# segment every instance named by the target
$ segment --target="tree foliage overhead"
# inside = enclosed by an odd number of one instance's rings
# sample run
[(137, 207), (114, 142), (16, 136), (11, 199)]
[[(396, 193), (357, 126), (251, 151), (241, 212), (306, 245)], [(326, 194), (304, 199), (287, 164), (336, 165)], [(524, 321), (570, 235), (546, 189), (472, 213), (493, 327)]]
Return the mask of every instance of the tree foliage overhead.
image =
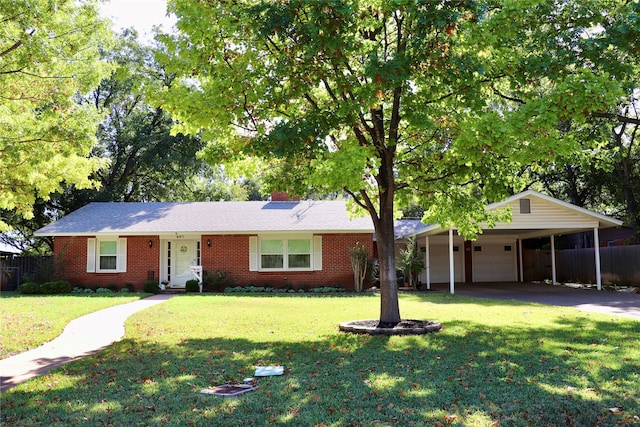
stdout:
[(556, 2), (538, 0), (437, 2), (431, 1), (243, 1), (197, 2), (174, 0), (168, 6), (177, 16), (181, 36), (164, 39), (170, 55), (160, 57), (179, 78), (166, 94), (167, 106), (180, 122), (179, 131), (201, 134), (210, 141), (204, 155), (211, 161), (234, 161), (250, 156), (269, 166), (274, 184), (298, 194), (311, 187), (344, 191), (371, 216), (376, 229), (382, 289), (381, 321), (399, 321), (393, 254), (393, 223), (395, 207), (417, 202), (426, 208), (425, 220), (456, 226), (460, 233), (471, 238), (480, 231), (479, 222), (497, 220), (484, 210), (487, 200), (497, 200), (527, 184), (521, 173), (526, 166), (535, 169), (556, 157), (574, 151), (576, 133), (560, 131), (558, 122), (571, 119), (579, 128), (592, 114), (615, 104), (623, 93), (607, 72), (599, 73), (580, 53), (583, 44), (590, 41), (588, 30), (600, 26), (621, 2), (601, 0)]
[(89, 155), (90, 159), (108, 159), (106, 163), (90, 175), (90, 179), (99, 184), (97, 188), (82, 189), (76, 186), (63, 184), (60, 189), (45, 199), (38, 197), (32, 206), (33, 218), (26, 219), (9, 210), (0, 211), (1, 215), (14, 231), (0, 236), (0, 240), (23, 249), (27, 247), (43, 252), (52, 251), (52, 239), (48, 238), (34, 240), (32, 232), (92, 201), (173, 201), (246, 200), (260, 190), (250, 186), (254, 184), (248, 180), (237, 182), (228, 178), (220, 166), (212, 166), (196, 156), (204, 145), (198, 137), (171, 134), (171, 128), (174, 123), (169, 114), (149, 100), (148, 93), (155, 93), (171, 83), (171, 77), (154, 61), (151, 48), (138, 43), (136, 32), (125, 30), (111, 49), (103, 53), (103, 59), (112, 63), (112, 71), (94, 90), (78, 101), (91, 107), (102, 119), (97, 129), (97, 137)]
[(580, 52), (582, 60), (590, 65), (595, 73), (612, 76), (624, 95), (605, 109), (594, 111), (584, 123), (577, 123), (570, 117), (564, 119), (560, 127), (561, 131), (576, 133), (580, 146), (578, 150), (547, 163), (544, 168), (533, 174), (533, 178), (542, 182), (546, 190), (554, 196), (580, 206), (622, 217), (627, 225), (634, 229), (636, 241), (640, 242), (640, 148), (637, 141), (640, 124), (640, 3), (636, 1), (615, 3), (619, 6), (603, 14), (600, 26), (594, 30), (591, 37), (581, 39)]
[[(20, 215), (30, 217), (35, 197), (45, 197), (60, 188), (62, 181), (82, 187), (90, 187), (91, 183), (87, 176), (101, 164), (100, 159), (87, 159), (86, 156), (94, 143), (99, 116), (91, 106), (78, 103), (78, 96), (92, 90), (108, 72), (109, 66), (100, 60), (100, 47), (106, 47), (111, 35), (107, 25), (98, 16), (96, 2), (89, 0), (67, 0), (54, 2), (47, 0), (3, 0), (0, 5), (0, 130), (0, 209), (11, 210)], [(6, 227), (6, 222), (0, 219), (0, 228)]]
[(86, 191), (84, 204), (89, 201), (154, 201), (187, 200), (192, 197), (189, 187), (194, 176), (201, 172), (206, 164), (195, 156), (203, 146), (198, 136), (171, 135), (171, 127), (174, 123), (169, 114), (149, 100), (148, 94), (161, 91), (163, 87), (171, 85), (172, 77), (154, 61), (151, 48), (139, 43), (135, 31), (125, 30), (115, 48), (105, 53), (105, 57), (114, 64), (114, 72), (107, 78), (103, 79), (98, 87), (89, 94), (86, 100), (105, 118), (98, 127), (97, 140), (91, 151), (91, 157), (109, 159), (111, 164), (98, 170), (93, 177), (101, 184), (100, 191)]

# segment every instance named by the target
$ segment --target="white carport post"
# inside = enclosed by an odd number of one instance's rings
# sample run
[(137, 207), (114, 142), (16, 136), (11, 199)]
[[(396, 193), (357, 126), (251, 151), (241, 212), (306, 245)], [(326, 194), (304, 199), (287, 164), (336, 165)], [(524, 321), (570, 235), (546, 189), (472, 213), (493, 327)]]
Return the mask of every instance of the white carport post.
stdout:
[(599, 245), (600, 247), (599, 240), (599, 232), (598, 227), (594, 227), (594, 236), (595, 262), (596, 278), (597, 290), (602, 290), (601, 275), (600, 254)]
[(426, 285), (428, 290), (432, 289), (431, 288), (430, 269), (430, 257), (429, 240), (429, 236), (425, 236), (425, 263)]
[(550, 237), (551, 245), (551, 254), (552, 274), (552, 283), (555, 284), (557, 283), (556, 268), (555, 247), (555, 235), (552, 234)]
[(454, 280), (455, 282), (454, 273), (454, 255), (453, 234), (453, 230), (451, 227), (449, 230), (449, 264), (450, 286), (450, 293), (453, 294), (455, 293), (454, 286)]

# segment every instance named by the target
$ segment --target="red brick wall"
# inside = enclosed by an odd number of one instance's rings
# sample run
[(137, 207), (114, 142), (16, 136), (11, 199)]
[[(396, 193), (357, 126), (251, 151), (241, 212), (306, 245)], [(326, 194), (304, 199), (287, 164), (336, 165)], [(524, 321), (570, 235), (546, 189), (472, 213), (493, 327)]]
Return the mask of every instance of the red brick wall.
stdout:
[[(329, 234), (322, 235), (323, 267), (322, 271), (276, 272), (267, 272), (249, 271), (249, 235), (206, 235), (202, 237), (202, 263), (205, 270), (223, 270), (228, 272), (230, 277), (239, 285), (252, 284), (258, 286), (270, 285), (275, 286), (289, 285), (295, 288), (302, 285), (307, 285), (311, 287), (341, 285), (348, 289), (353, 289), (353, 276), (349, 256), (349, 249), (359, 243), (365, 244), (371, 257), (373, 253), (373, 242), (370, 234)], [(207, 239), (211, 241), (211, 248), (206, 245)]]
[[(222, 270), (227, 271), (236, 284), (242, 286), (250, 284), (261, 286), (268, 284), (273, 286), (290, 285), (296, 288), (301, 285), (307, 285), (311, 287), (341, 285), (348, 289), (353, 289), (353, 276), (349, 256), (349, 249), (360, 243), (365, 245), (371, 258), (373, 254), (373, 243), (371, 234), (330, 234), (322, 235), (323, 267), (322, 271), (280, 272), (267, 272), (249, 271), (249, 235), (203, 235), (201, 242), (201, 262), (205, 270)], [(133, 283), (139, 291), (151, 272), (157, 281), (159, 277), (160, 242), (157, 236), (136, 236), (127, 238), (127, 273), (86, 273), (87, 237), (56, 237), (54, 243), (58, 272), (62, 278), (71, 282), (72, 286), (79, 285), (94, 287), (115, 284), (122, 286), (127, 283)], [(149, 248), (149, 240), (153, 241), (153, 246)], [(206, 245), (209, 239), (211, 246)]]
[[(127, 236), (127, 271), (123, 273), (86, 273), (87, 255), (87, 237), (55, 237), (54, 242), (54, 247), (56, 271), (62, 279), (68, 280), (72, 286), (80, 285), (93, 288), (113, 284), (123, 287), (126, 283), (133, 283), (137, 290), (142, 290), (143, 284), (152, 274), (156, 281), (159, 277), (159, 270), (160, 244), (157, 236)], [(152, 248), (149, 247), (149, 240), (152, 240)]]

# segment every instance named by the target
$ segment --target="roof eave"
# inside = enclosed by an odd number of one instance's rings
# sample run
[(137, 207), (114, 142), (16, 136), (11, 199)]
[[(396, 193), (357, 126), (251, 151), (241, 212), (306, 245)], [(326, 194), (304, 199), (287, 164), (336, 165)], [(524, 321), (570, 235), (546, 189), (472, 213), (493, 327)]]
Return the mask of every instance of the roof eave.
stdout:
[(33, 234), (38, 237), (80, 237), (103, 236), (147, 236), (177, 234), (208, 235), (244, 235), (267, 234), (363, 234), (374, 233), (374, 228), (369, 229), (311, 229), (267, 230), (207, 230), (203, 231), (183, 230), (136, 232), (132, 232), (124, 230), (106, 231), (62, 232), (37, 232)]

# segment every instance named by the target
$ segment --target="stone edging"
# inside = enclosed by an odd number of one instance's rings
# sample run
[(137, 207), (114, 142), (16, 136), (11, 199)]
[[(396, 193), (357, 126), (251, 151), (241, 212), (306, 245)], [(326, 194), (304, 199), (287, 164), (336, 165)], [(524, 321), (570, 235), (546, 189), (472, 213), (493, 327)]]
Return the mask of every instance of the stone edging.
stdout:
[(409, 320), (401, 321), (397, 326), (390, 328), (382, 328), (375, 326), (379, 322), (376, 320), (357, 320), (340, 323), (339, 330), (343, 332), (363, 334), (390, 336), (395, 335), (420, 335), (439, 331), (442, 327), (440, 322), (419, 320)]

